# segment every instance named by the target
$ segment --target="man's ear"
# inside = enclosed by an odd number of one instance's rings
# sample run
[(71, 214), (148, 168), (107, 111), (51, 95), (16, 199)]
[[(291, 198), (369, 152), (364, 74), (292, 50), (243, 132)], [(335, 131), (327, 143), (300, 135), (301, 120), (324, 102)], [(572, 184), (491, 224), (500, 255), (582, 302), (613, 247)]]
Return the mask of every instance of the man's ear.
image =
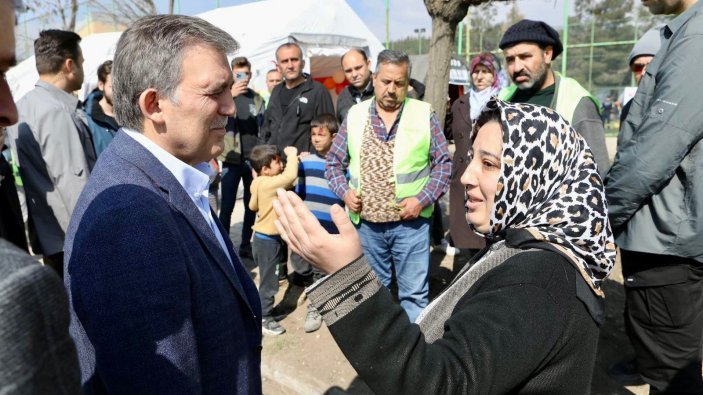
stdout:
[(157, 124), (161, 124), (164, 122), (162, 109), (160, 107), (160, 101), (159, 96), (155, 89), (149, 88), (141, 93), (139, 97), (139, 103), (140, 109), (144, 117), (149, 119), (153, 122)]
[(301, 59), (300, 65), (301, 73), (302, 71), (305, 67), (305, 60), (303, 59)]
[(98, 80), (98, 84), (97, 88), (102, 92), (104, 92), (104, 88), (105, 84), (102, 81)]
[(66, 75), (70, 74), (75, 68), (76, 67), (75, 62), (72, 58), (67, 58), (65, 59), (64, 59), (62, 71)]
[(549, 45), (548, 46), (547, 45), (543, 51), (546, 65), (547, 64), (551, 64), (551, 62), (553, 58), (553, 46)]

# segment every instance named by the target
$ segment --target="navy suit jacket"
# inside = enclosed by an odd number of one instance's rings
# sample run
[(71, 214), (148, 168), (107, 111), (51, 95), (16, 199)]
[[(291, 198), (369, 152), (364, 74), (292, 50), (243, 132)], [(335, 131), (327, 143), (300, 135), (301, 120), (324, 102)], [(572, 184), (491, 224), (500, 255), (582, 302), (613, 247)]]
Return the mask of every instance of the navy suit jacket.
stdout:
[(229, 238), (214, 214), (214, 218), (226, 242), (233, 264), (228, 259), (201, 213), (174, 176), (147, 149), (120, 130), (112, 143), (101, 156), (77, 204), (68, 229), (65, 247), (65, 283), (69, 297), (71, 318), (70, 333), (76, 343), (81, 367), (83, 389), (88, 394), (260, 394), (261, 310), (256, 287), (235, 253)]

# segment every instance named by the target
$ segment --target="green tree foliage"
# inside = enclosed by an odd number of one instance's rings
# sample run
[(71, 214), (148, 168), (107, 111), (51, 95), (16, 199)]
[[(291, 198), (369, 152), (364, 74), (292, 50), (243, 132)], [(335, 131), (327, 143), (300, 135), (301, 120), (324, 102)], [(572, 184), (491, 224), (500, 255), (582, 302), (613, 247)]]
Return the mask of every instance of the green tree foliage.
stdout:
[[(580, 47), (569, 49), (568, 53), (567, 74), (581, 82), (586, 88), (619, 86), (629, 84), (629, 70), (626, 60), (632, 46), (631, 41), (636, 38), (633, 10), (633, 0), (577, 0), (575, 4), (576, 15), (569, 18), (569, 45), (584, 45)], [(595, 47), (591, 48), (590, 43), (607, 43), (622, 42), (622, 44)]]

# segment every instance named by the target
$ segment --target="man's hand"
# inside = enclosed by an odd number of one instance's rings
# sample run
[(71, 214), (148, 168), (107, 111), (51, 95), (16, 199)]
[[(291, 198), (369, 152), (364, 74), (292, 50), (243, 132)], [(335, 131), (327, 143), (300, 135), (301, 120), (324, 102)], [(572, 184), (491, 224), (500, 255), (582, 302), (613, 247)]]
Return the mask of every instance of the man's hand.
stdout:
[(330, 212), (333, 221), (340, 233), (335, 235), (330, 234), (322, 227), (317, 219), (310, 211), (302, 200), (294, 192), (277, 189), (278, 199), (273, 201), (273, 207), (278, 217), (275, 221), (275, 225), (281, 236), (291, 249), (319, 269), (330, 274), (336, 272), (362, 255), (362, 250), (359, 237), (354, 226), (345, 212), (340, 206), (335, 204), (331, 207)]
[(297, 156), (298, 151), (296, 147), (292, 146), (286, 146), (283, 151), (287, 158), (288, 157), (293, 157)]
[(360, 213), (362, 206), (362, 201), (360, 197), (358, 197), (353, 189), (349, 189), (344, 196), (344, 202), (346, 207), (350, 209), (354, 213)]
[(305, 152), (302, 152), (298, 154), (298, 158), (301, 159), (311, 154), (307, 151), (303, 151)]
[(234, 83), (231, 89), (231, 93), (233, 97), (233, 98), (238, 96), (246, 92), (248, 88), (248, 81), (244, 80), (241, 80)]
[(398, 205), (398, 206), (402, 208), (400, 215), (401, 219), (406, 220), (410, 220), (418, 218), (423, 208), (419, 200), (415, 197), (411, 197), (403, 199)]

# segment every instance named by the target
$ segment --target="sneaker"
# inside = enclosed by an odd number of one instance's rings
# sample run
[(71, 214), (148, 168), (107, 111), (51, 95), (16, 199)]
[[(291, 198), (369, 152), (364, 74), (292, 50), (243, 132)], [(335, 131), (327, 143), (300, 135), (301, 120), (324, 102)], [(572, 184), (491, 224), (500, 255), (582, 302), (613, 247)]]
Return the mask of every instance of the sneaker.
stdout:
[(244, 246), (240, 246), (238, 253), (239, 257), (242, 258), (249, 258), (249, 259), (253, 258), (252, 249), (251, 245), (242, 245)]
[(321, 326), (322, 318), (319, 312), (316, 308), (311, 305), (308, 305), (305, 323), (304, 324), (304, 329), (306, 333), (310, 333), (318, 330)]
[(448, 241), (446, 239), (442, 239), (441, 243), (436, 245), (433, 247), (433, 251), (442, 252), (446, 255), (449, 256), (454, 256), (459, 254), (460, 250), (450, 245)]
[(629, 386), (642, 385), (646, 384), (637, 370), (634, 358), (631, 359), (622, 360), (611, 365), (607, 370), (608, 374), (615, 380), (621, 384)]
[(313, 284), (313, 274), (311, 273), (308, 275), (303, 275), (296, 272), (293, 272), (292, 278), (292, 282), (294, 285), (306, 288)]
[(275, 335), (280, 335), (286, 332), (285, 328), (278, 323), (273, 317), (264, 317), (262, 321), (262, 334), (272, 335), (277, 336)]

